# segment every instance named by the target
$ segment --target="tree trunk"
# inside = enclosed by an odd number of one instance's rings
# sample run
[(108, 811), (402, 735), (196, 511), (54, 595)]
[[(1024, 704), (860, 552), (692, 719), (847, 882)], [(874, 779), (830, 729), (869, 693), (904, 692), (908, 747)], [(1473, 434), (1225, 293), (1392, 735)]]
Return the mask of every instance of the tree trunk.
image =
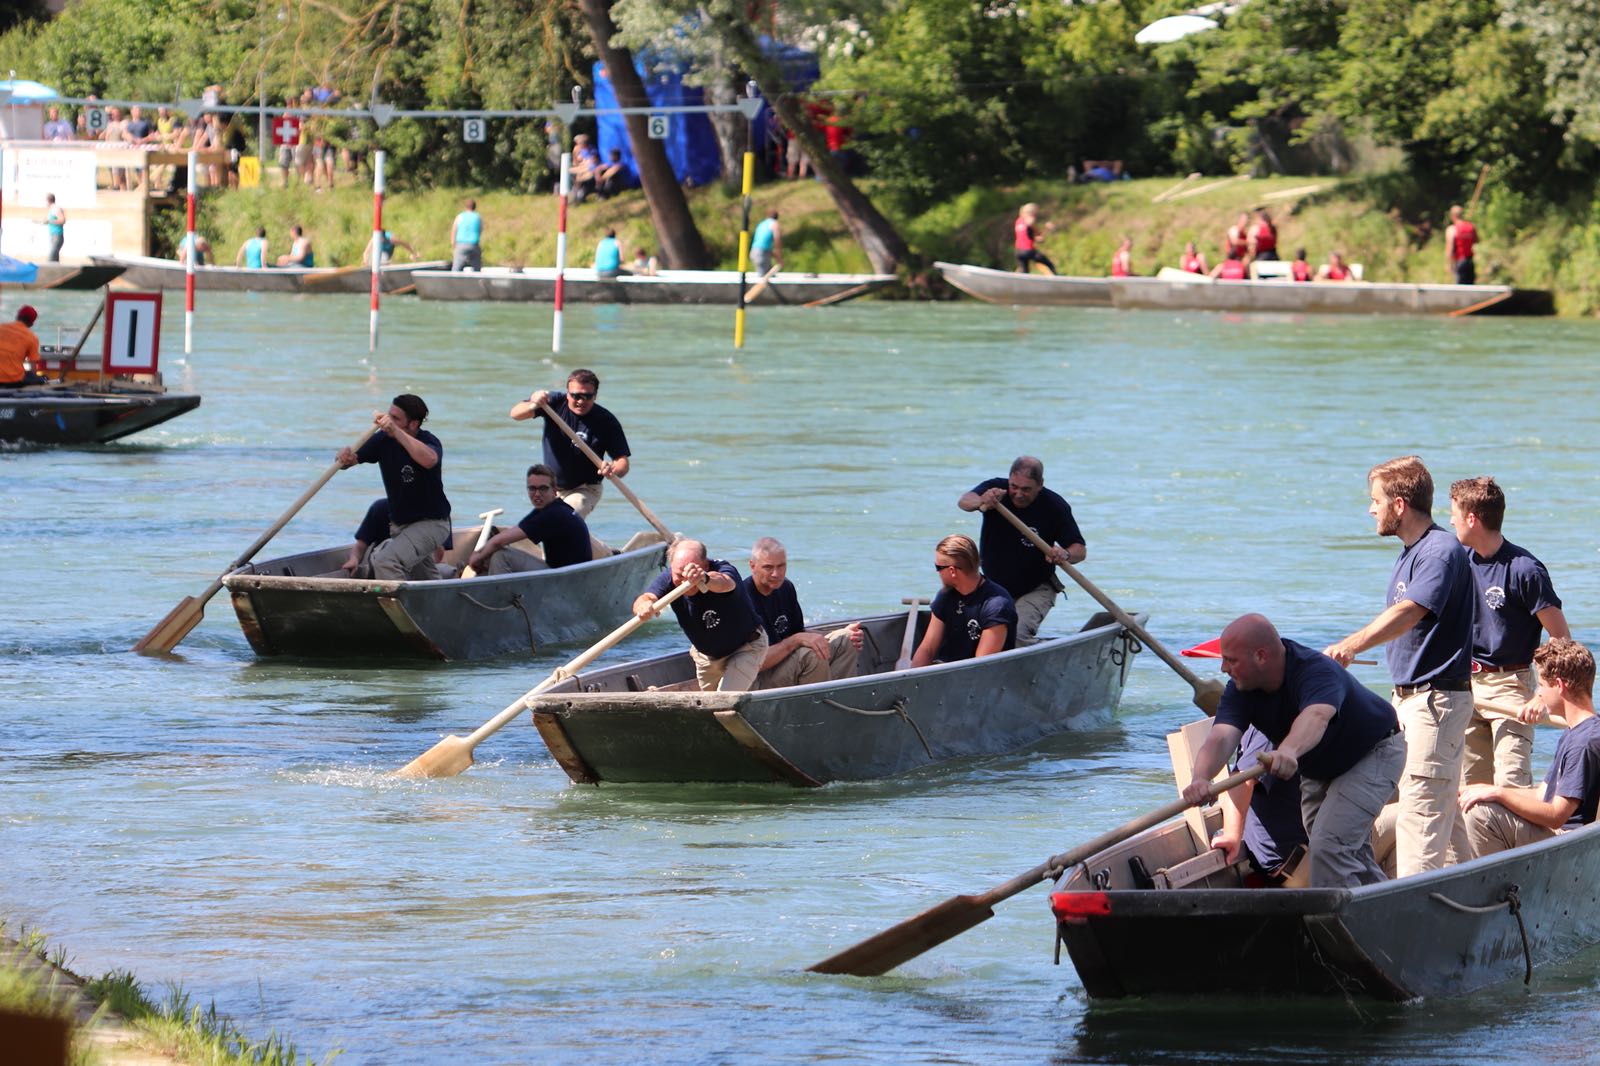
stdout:
[[(737, 194), (742, 186), (743, 155), (748, 141), (748, 124), (742, 115), (736, 112), (719, 112), (708, 115), (717, 141), (722, 167), (721, 183), (727, 191)], [(735, 104), (740, 94), (728, 81), (726, 75), (711, 78), (703, 91), (705, 101), (710, 104), (729, 105)]]
[[(707, 269), (712, 266), (710, 256), (694, 222), (684, 194), (668, 160), (662, 142), (648, 138), (647, 115), (631, 114), (625, 116), (628, 136), (665, 265), (680, 269)], [(648, 107), (649, 100), (630, 50), (610, 44), (617, 30), (610, 13), (611, 0), (579, 0), (600, 58), (611, 80), (620, 107)]]
[(893, 225), (850, 180), (833, 160), (824, 141), (811, 126), (803, 111), (788, 94), (779, 68), (764, 56), (748, 24), (728, 15), (718, 15), (713, 22), (719, 34), (756, 81), (767, 103), (787, 127), (799, 138), (812, 166), (833, 198), (836, 208), (867, 256), (874, 271), (893, 274), (909, 257), (909, 250)]

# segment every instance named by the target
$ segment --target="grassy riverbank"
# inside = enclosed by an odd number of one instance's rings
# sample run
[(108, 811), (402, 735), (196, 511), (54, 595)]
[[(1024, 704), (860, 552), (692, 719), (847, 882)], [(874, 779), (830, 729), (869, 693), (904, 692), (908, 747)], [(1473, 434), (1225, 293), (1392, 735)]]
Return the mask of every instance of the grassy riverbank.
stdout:
[[(1153, 198), (1177, 185), (1176, 179), (1161, 178), (1088, 186), (1049, 181), (969, 191), (918, 216), (891, 215), (918, 259), (913, 277), (939, 259), (1011, 268), (1011, 222), (1021, 202), (1038, 202), (1043, 220), (1056, 226), (1042, 245), (1063, 273), (1102, 275), (1123, 235), (1133, 238), (1135, 271), (1147, 274), (1177, 263), (1185, 242), (1193, 239), (1214, 263), (1223, 231), (1239, 211), (1261, 206), (1272, 211), (1280, 229), (1280, 253), (1287, 259), (1304, 246), (1314, 264), (1336, 249), (1349, 261), (1364, 263), (1368, 280), (1447, 281), (1442, 237), (1444, 204), (1426, 202), (1401, 179), (1380, 176), (1363, 179), (1270, 178), (1226, 182), (1210, 177), (1189, 182), (1184, 191), (1217, 186), (1194, 195), (1155, 204)], [(1600, 215), (1585, 204), (1566, 209), (1534, 206), (1514, 193), (1490, 189), (1478, 206), (1480, 281), (1553, 289), (1562, 315), (1590, 315), (1600, 312)], [(319, 264), (357, 264), (371, 229), (371, 191), (350, 183), (331, 192), (270, 188), (213, 194), (202, 198), (200, 224), (225, 264), (259, 224), (267, 227), (273, 255), (288, 250), (288, 226), (300, 222), (314, 239)], [(498, 264), (553, 265), (558, 204), (555, 197), (434, 188), (392, 193), (385, 200), (385, 225), (425, 258), (448, 258), (450, 225), (467, 195), (475, 196), (484, 219), (485, 262)], [(786, 269), (805, 271), (867, 271), (869, 267), (820, 184), (810, 180), (762, 184), (755, 193), (755, 218), (776, 207), (782, 214)], [(658, 251), (645, 200), (637, 190), (610, 201), (582, 204), (569, 212), (569, 262), (585, 266), (605, 228), (614, 226), (628, 256), (636, 246)], [(741, 200), (716, 186), (691, 190), (690, 203), (703, 236), (721, 267), (736, 266)], [(171, 241), (181, 226), (181, 212), (167, 212), (161, 224)]]
[(295, 1066), (303, 1061), (293, 1045), (274, 1032), (263, 1041), (250, 1040), (232, 1021), (218, 1014), (214, 1005), (204, 1008), (192, 1003), (189, 994), (172, 986), (158, 1002), (132, 974), (118, 970), (99, 978), (86, 979), (71, 971), (65, 949), (50, 945), (37, 931), (19, 930), (14, 940), (0, 920), (0, 1011), (62, 1020), (71, 1032), (71, 1062), (76, 1066), (152, 1066), (159, 1063), (200, 1064), (207, 1066)]

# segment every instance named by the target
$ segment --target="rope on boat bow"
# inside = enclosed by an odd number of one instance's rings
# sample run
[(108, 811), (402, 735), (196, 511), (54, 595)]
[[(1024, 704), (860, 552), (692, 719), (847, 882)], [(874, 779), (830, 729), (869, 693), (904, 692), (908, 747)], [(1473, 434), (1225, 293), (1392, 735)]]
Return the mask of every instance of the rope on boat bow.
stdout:
[(930, 759), (936, 758), (922, 732), (907, 712), (907, 700), (903, 697), (898, 697), (890, 707), (880, 710), (872, 710), (853, 707), (823, 696), (821, 702), (836, 709), (863, 716), (872, 717), (894, 715), (898, 716), (912, 728)]
[(1437, 892), (1430, 893), (1428, 897), (1461, 913), (1472, 914), (1484, 914), (1507, 908), (1517, 922), (1520, 934), (1525, 964), (1525, 985), (1531, 983), (1532, 969), (1531, 952), (1527, 936), (1524, 920), (1521, 914), (1520, 889), (1518, 885), (1512, 884), (1507, 889), (1501, 900), (1495, 903), (1481, 906), (1475, 906), (1459, 903)]
[(520, 611), (525, 622), (531, 654), (538, 654), (530, 616), (520, 593), (514, 594), (508, 603), (498, 607), (487, 604), (477, 599), (465, 591), (457, 590), (457, 594), (479, 608), (494, 612), (501, 612), (515, 609)]

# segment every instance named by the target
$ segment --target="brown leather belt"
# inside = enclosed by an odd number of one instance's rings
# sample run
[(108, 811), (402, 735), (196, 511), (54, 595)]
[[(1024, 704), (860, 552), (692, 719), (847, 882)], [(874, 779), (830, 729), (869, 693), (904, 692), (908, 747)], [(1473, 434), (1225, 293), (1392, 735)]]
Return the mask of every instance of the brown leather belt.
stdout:
[(1530, 668), (1531, 663), (1524, 663), (1500, 666), (1485, 665), (1474, 662), (1473, 674), (1492, 674), (1521, 672)]
[(1466, 692), (1471, 690), (1470, 677), (1440, 679), (1409, 685), (1393, 685), (1393, 690), (1397, 696), (1404, 698), (1420, 692), (1431, 691)]

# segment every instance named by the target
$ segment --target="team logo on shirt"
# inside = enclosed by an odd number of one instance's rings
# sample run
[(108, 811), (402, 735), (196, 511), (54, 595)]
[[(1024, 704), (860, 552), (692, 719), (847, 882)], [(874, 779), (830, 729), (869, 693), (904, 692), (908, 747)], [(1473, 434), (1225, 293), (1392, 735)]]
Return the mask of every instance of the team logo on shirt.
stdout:
[[(1025, 547), (1033, 550), (1037, 550), (1036, 546), (1025, 536), (1019, 538), (1020, 543)], [(1038, 528), (1030, 526), (1029, 529), (1043, 540), (1043, 536)]]
[(400, 469), (400, 477), (402, 482), (408, 484), (413, 482), (415, 478), (415, 471), (413, 466), (409, 464), (405, 464)]
[(780, 638), (784, 637), (788, 633), (790, 624), (786, 614), (781, 614), (772, 622), (772, 631)]
[(1393, 596), (1391, 598), (1390, 603), (1392, 604), (1397, 602), (1405, 596), (1407, 586), (1405, 581), (1401, 580), (1395, 583)]
[(1485, 590), (1484, 598), (1486, 604), (1490, 609), (1497, 610), (1505, 605), (1506, 601), (1505, 589), (1498, 586), (1491, 586)]
[(981, 624), (977, 618), (971, 618), (967, 623), (968, 639), (976, 643), (980, 639), (982, 632)]
[(717, 628), (720, 624), (721, 620), (719, 614), (714, 610), (707, 610), (701, 617), (701, 622), (704, 629), (709, 630)]

